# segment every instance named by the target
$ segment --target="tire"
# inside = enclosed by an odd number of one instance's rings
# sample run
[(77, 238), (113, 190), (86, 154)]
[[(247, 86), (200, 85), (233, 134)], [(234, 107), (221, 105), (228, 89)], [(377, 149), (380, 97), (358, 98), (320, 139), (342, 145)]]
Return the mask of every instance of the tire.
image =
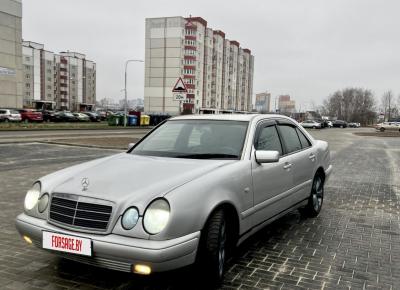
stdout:
[(382, 132), (386, 131), (385, 130), (385, 128), (381, 127), (379, 130)]
[(6, 118), (4, 121), (5, 123), (9, 123), (9, 119)]
[(202, 232), (200, 242), (200, 246), (198, 256), (198, 265), (203, 273), (205, 272), (206, 276), (212, 284), (218, 285), (222, 282), (225, 268), (226, 254), (226, 246), (227, 230), (224, 211), (221, 209), (213, 213)]
[(305, 208), (301, 209), (302, 214), (308, 217), (317, 217), (320, 212), (322, 207), (324, 195), (324, 180), (321, 174), (316, 174), (313, 181), (311, 192), (310, 196), (308, 200), (308, 203)]
[(314, 127), (313, 125), (313, 129), (316, 129), (315, 125)]
[(343, 125), (340, 125), (340, 128), (344, 128)]

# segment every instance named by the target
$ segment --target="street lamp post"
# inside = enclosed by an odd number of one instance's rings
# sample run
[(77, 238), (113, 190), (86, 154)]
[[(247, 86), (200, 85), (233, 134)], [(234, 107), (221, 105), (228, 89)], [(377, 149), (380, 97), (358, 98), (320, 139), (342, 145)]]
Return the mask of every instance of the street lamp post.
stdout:
[(125, 62), (125, 83), (124, 88), (125, 94), (124, 111), (124, 127), (126, 127), (127, 121), (127, 67), (129, 62), (143, 62), (143, 60), (139, 60), (131, 59)]

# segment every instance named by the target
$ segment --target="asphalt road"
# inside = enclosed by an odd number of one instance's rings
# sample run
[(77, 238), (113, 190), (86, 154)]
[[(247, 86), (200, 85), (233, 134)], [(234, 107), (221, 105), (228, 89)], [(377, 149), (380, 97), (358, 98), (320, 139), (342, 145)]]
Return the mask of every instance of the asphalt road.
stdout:
[[(399, 226), (400, 202), (400, 138), (359, 137), (352, 134), (353, 129), (310, 130), (314, 137), (329, 141), (333, 159), (334, 171), (325, 189), (324, 208), (316, 219), (304, 219), (296, 211), (271, 224), (243, 244), (228, 263), (228, 268), (222, 288), (229, 289), (400, 289), (400, 230)], [(26, 244), (18, 235), (14, 226), (14, 219), (22, 211), (25, 192), (36, 178), (59, 169), (84, 161), (112, 154), (120, 151), (32, 143), (34, 144), (0, 144), (0, 289), (164, 289), (181, 288), (185, 289), (202, 288), (200, 282), (208, 278), (199, 276), (186, 269), (145, 277), (96, 268), (61, 259)]]

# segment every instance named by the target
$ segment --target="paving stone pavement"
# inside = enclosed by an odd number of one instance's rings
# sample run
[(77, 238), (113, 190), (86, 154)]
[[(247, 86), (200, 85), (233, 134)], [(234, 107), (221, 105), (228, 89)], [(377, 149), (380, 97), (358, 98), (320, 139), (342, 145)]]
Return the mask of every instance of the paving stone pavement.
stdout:
[[(227, 271), (221, 288), (226, 289), (400, 289), (400, 230), (399, 226), (400, 196), (400, 138), (357, 137), (339, 130), (330, 129), (311, 133), (320, 138), (330, 140), (334, 158), (334, 171), (325, 188), (325, 198), (322, 213), (315, 219), (305, 219), (296, 210), (268, 226), (241, 245), (228, 263)], [(200, 277), (188, 268), (145, 277), (96, 268), (62, 259), (28, 245), (20, 238), (15, 229), (14, 219), (23, 209), (23, 199), (26, 191), (35, 179), (45, 174), (70, 165), (115, 153), (116, 151), (41, 144), (0, 145), (0, 289), (187, 289), (202, 288), (200, 281), (208, 277)]]

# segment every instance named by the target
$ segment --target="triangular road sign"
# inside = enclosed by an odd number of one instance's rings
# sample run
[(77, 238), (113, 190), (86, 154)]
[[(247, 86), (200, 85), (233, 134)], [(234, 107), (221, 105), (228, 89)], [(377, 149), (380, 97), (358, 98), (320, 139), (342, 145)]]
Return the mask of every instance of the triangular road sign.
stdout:
[(173, 88), (172, 92), (187, 92), (187, 89), (181, 77), (180, 76), (176, 83), (174, 87)]

